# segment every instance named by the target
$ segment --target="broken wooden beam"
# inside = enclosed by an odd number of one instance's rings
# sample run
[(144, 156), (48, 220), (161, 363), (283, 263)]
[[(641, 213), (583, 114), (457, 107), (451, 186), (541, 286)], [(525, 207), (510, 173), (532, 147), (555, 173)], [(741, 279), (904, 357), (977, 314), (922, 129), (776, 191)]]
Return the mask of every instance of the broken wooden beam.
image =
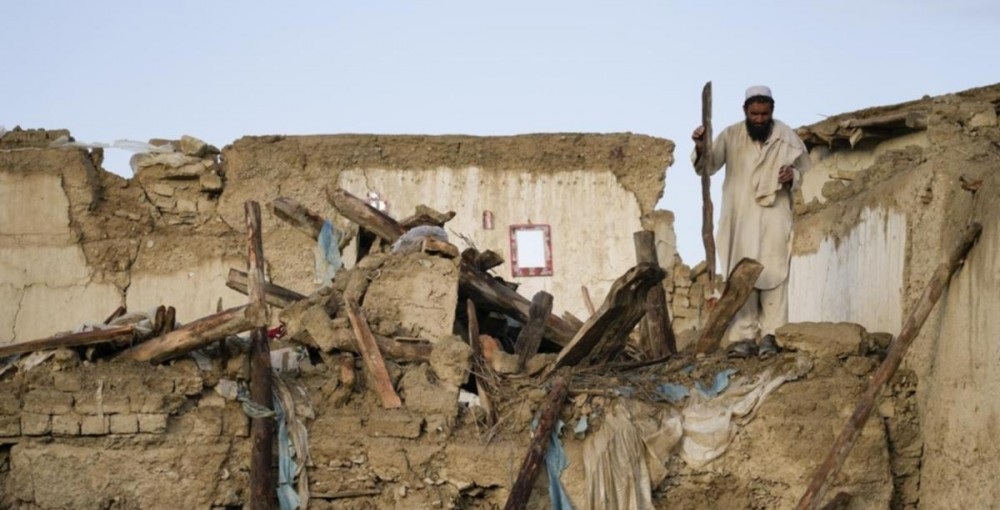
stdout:
[(247, 313), (247, 305), (242, 305), (208, 316), (187, 324), (169, 333), (149, 340), (121, 353), (118, 358), (159, 363), (187, 353), (229, 336), (249, 331), (256, 326)]
[(326, 195), (329, 202), (341, 215), (365, 229), (373, 233), (390, 244), (394, 242), (406, 231), (404, 227), (386, 214), (370, 206), (370, 205), (339, 187), (326, 190)]
[[(268, 282), (264, 282), (264, 289), (267, 304), (280, 308), (284, 308), (292, 304), (305, 298), (306, 296), (294, 291), (278, 285)], [(245, 295), (248, 295), (247, 273), (231, 267), (228, 276), (226, 285), (230, 288)]]
[(364, 366), (375, 390), (378, 395), (383, 407), (387, 409), (398, 408), (402, 406), (401, 401), (393, 386), (385, 365), (383, 357), (369, 328), (364, 312), (356, 302), (350, 301), (346, 303), (349, 320), (354, 330), (358, 349), (361, 355)]
[(121, 345), (129, 344), (134, 338), (135, 332), (135, 325), (126, 325), (111, 328), (75, 333), (17, 343), (0, 347), (0, 358), (44, 350), (85, 346), (110, 343)]
[(122, 316), (127, 312), (127, 308), (124, 306), (118, 306), (115, 311), (104, 320), (103, 324), (107, 325), (116, 319)]
[(441, 227), (456, 216), (456, 211), (448, 211), (443, 213), (425, 205), (418, 205), (414, 214), (398, 222), (407, 230), (415, 227), (424, 225)]
[[(267, 335), (268, 314), (265, 293), (264, 260), (261, 231), (261, 217), (259, 204), (253, 200), (244, 203), (247, 241), (247, 278), (249, 301), (247, 311), (256, 326), (251, 332), (250, 361), (250, 399), (263, 408), (270, 409), (273, 404), (272, 378), (270, 348)], [(250, 506), (251, 510), (269, 510), (274, 507), (276, 483), (272, 469), (275, 420), (270, 417), (251, 418), (251, 427)]]
[(763, 270), (763, 265), (755, 260), (748, 258), (743, 258), (736, 265), (727, 279), (722, 295), (715, 307), (711, 312), (708, 320), (696, 345), (696, 352), (708, 354), (714, 352), (719, 346), (731, 321), (747, 300), (760, 274)]
[(325, 222), (323, 217), (315, 213), (291, 198), (283, 197), (279, 197), (272, 201), (270, 205), (275, 216), (285, 221), (313, 239), (317, 239)]
[(552, 367), (546, 372), (550, 374), (559, 367), (576, 365), (588, 360), (592, 363), (606, 361), (621, 351), (627, 340), (629, 333), (641, 319), (645, 310), (645, 297), (651, 287), (660, 283), (666, 274), (661, 269), (651, 264), (639, 264), (629, 270), (614, 282), (603, 304), (560, 352)]
[(959, 268), (978, 239), (983, 228), (980, 223), (972, 223), (950, 253), (949, 258), (937, 267), (920, 298), (906, 319), (897, 338), (891, 344), (885, 358), (870, 380), (867, 389), (819, 468), (796, 507), (797, 510), (814, 510), (819, 506), (830, 483), (842, 467), (884, 390), (899, 367), (907, 350), (916, 338), (921, 328), (943, 292), (951, 277)]
[[(647, 336), (644, 348), (646, 356), (651, 359), (656, 359), (677, 352), (676, 341), (667, 309), (666, 293), (662, 285), (654, 285), (648, 292), (645, 302), (645, 319)], [(633, 237), (636, 253), (637, 263), (649, 263), (661, 268), (656, 251), (655, 236), (654, 232), (643, 230), (634, 233)]]
[(540, 410), (540, 417), (532, 439), (508, 498), (503, 510), (522, 510), (526, 507), (536, 480), (545, 458), (550, 441), (552, 430), (558, 420), (561, 409), (568, 392), (568, 385), (566, 380), (560, 376), (553, 378), (552, 387)]
[(528, 319), (524, 324), (515, 342), (515, 352), (518, 356), (517, 371), (523, 372), (529, 358), (537, 354), (543, 335), (545, 327), (545, 320), (551, 313), (553, 305), (553, 296), (546, 291), (540, 291), (533, 296)]
[[(526, 323), (529, 319), (531, 303), (525, 298), (512, 289), (498, 282), (489, 275), (478, 270), (472, 265), (463, 262), (460, 267), (459, 287), (462, 292), (473, 299), (481, 306), (507, 315), (522, 323)], [(561, 318), (551, 314), (546, 318), (546, 331), (544, 337), (559, 345), (566, 345), (573, 337), (577, 329)]]
[(486, 358), (480, 336), (477, 312), (473, 302), (470, 298), (466, 303), (468, 322), (468, 336), (473, 355), (473, 370), (475, 377), (480, 404), (485, 413), (487, 426), (492, 426), (496, 421), (496, 415), (490, 394), (490, 384), (488, 375), (493, 371)]
[(474, 261), (477, 268), (481, 271), (485, 272), (501, 265), (505, 262), (503, 256), (492, 250), (489, 249), (477, 254)]

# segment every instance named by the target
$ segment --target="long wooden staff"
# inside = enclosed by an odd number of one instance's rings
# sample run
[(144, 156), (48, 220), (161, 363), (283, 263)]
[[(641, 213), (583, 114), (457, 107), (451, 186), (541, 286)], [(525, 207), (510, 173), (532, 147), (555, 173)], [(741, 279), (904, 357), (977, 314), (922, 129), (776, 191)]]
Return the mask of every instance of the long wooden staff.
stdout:
[(696, 163), (696, 169), (701, 177), (701, 181), (703, 204), (703, 213), (702, 236), (705, 248), (706, 256), (705, 260), (710, 292), (714, 291), (716, 249), (713, 234), (713, 205), (711, 197), (710, 180), (710, 173), (714, 168), (712, 144), (713, 138), (711, 119), (712, 107), (712, 84), (710, 80), (704, 86), (702, 92), (702, 125), (704, 129), (704, 148)]

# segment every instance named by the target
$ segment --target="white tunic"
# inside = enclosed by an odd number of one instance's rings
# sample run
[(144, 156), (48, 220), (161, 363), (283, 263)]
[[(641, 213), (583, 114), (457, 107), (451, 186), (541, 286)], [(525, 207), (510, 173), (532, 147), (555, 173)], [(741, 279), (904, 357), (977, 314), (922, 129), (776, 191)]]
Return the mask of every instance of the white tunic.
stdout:
[(726, 165), (720, 220), (717, 230), (717, 249), (721, 264), (721, 273), (727, 277), (736, 264), (745, 256), (763, 263), (764, 269), (754, 287), (765, 290), (776, 288), (787, 278), (791, 252), (792, 230), (792, 203), (789, 190), (778, 184), (779, 169), (785, 165), (795, 165), (793, 188), (800, 186), (801, 173), (809, 167), (809, 157), (805, 145), (790, 127), (775, 119), (772, 131), (766, 142), (762, 144), (750, 139), (744, 121), (733, 124), (721, 132), (714, 142), (713, 148), (714, 160), (710, 175)]

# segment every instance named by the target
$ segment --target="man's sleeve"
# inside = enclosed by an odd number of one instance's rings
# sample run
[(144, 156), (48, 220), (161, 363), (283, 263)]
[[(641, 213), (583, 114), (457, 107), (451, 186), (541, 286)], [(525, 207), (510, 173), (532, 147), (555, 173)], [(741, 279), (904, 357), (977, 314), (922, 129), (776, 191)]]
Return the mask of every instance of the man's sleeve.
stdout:
[(801, 152), (794, 162), (792, 190), (797, 190), (801, 189), (803, 172), (804, 173), (809, 170), (811, 166), (811, 159), (807, 148), (800, 140)]
[[(714, 140), (712, 149), (713, 155), (712, 168), (709, 169), (709, 175), (713, 175), (726, 163), (726, 142), (729, 128), (725, 128)], [(695, 171), (700, 175), (699, 169), (697, 165), (697, 152), (693, 148), (691, 155), (691, 160), (695, 167)]]

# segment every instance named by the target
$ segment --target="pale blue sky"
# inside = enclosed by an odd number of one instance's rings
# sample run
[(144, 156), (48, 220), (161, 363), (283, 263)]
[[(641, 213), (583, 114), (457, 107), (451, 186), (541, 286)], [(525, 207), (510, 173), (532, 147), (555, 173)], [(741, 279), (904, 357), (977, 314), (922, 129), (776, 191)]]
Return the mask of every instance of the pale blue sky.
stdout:
[[(690, 132), (700, 120), (700, 88), (705, 81), (713, 80), (716, 128), (740, 120), (743, 89), (750, 84), (770, 84), (777, 99), (776, 117), (796, 127), (829, 115), (1000, 82), (1000, 2), (891, 0), (726, 2), (720, 1), (579, 1), (275, 2), (182, 1), (164, 2), (25, 1), (8, 3), (0, 12), (0, 125), (70, 129), (77, 140), (87, 142), (195, 136), (221, 147), (244, 135), (357, 133), (502, 135), (544, 132), (636, 132), (675, 140), (677, 159), (667, 174), (667, 192), (658, 206), (675, 211), (681, 256), (692, 265), (701, 259), (699, 183), (689, 164)], [(128, 176), (127, 153), (109, 150), (105, 167)], [(718, 209), (720, 174), (714, 181)]]

